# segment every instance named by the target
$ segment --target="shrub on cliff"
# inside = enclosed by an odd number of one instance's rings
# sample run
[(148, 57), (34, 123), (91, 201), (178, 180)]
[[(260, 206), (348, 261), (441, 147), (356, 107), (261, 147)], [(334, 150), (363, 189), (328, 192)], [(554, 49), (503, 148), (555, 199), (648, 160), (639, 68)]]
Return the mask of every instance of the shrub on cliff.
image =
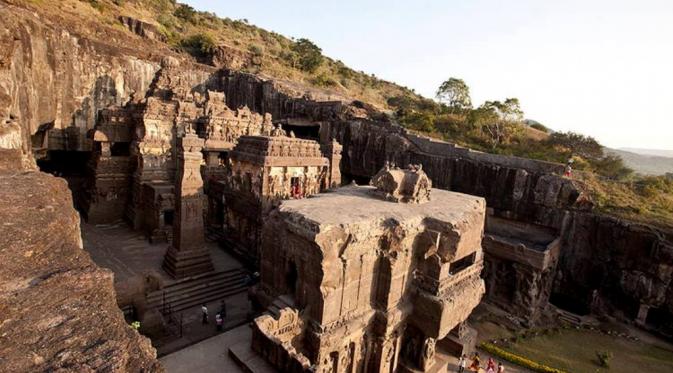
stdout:
[(199, 33), (190, 36), (180, 41), (180, 45), (185, 51), (198, 58), (206, 57), (211, 54), (212, 54), (215, 49), (216, 45), (214, 39), (210, 35), (203, 33)]

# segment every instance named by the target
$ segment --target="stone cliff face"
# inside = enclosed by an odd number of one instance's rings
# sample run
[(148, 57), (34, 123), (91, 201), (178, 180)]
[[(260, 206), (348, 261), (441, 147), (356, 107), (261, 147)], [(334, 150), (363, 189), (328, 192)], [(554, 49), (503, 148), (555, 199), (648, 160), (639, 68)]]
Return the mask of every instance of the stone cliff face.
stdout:
[[(330, 98), (290, 82), (274, 82), (250, 75), (189, 62), (146, 33), (143, 25), (131, 20), (125, 23), (133, 33), (114, 29), (101, 30), (94, 24), (72, 24), (55, 16), (47, 17), (0, 1), (0, 107), (0, 120), (13, 116), (19, 119), (24, 153), (30, 153), (30, 138), (42, 124), (54, 122), (55, 134), (66, 142), (73, 138), (84, 139), (86, 131), (94, 127), (100, 108), (143, 99), (156, 77), (162, 59), (167, 56), (181, 57), (180, 75), (173, 78), (187, 80), (192, 90), (199, 92), (211, 90), (225, 93), (228, 107), (246, 106), (258, 113), (271, 113), (276, 120), (300, 119), (320, 124), (320, 138), (323, 143), (335, 139), (344, 146), (341, 168), (344, 177), (367, 182), (388, 160), (403, 166), (409, 163), (421, 164), (436, 187), (484, 197), (493, 215), (551, 228), (563, 239), (554, 292), (587, 310), (594, 308), (616, 309), (632, 317), (644, 305), (655, 310), (656, 318), (673, 317), (673, 302), (671, 234), (658, 229), (633, 224), (592, 212), (591, 203), (578, 185), (559, 176), (562, 166), (524, 159), (486, 154), (415, 136), (388, 122), (372, 120), (378, 116), (361, 105), (327, 102)], [(235, 68), (248, 57), (221, 50), (222, 65)], [(71, 150), (87, 150), (85, 141), (74, 141)]]
[(23, 127), (24, 146), (28, 152), (31, 143), (30, 138), (42, 124), (53, 122), (56, 129), (77, 128), (70, 133), (84, 138), (86, 130), (93, 128), (99, 110), (110, 105), (119, 105), (129, 101), (133, 96), (144, 97), (158, 70), (162, 56), (172, 54), (164, 45), (117, 30), (100, 30), (94, 25), (70, 25), (63, 19), (49, 17), (0, 1), (0, 17), (4, 20), (0, 26), (0, 118), (6, 118), (10, 113), (21, 120)]
[(127, 325), (116, 303), (111, 272), (97, 267), (82, 248), (78, 213), (74, 210), (70, 193), (64, 180), (40, 172), (23, 169), (20, 165), (21, 155), (19, 151), (2, 149), (0, 153), (0, 225), (0, 364), (2, 372), (60, 371), (157, 372), (162, 371), (150, 342)]

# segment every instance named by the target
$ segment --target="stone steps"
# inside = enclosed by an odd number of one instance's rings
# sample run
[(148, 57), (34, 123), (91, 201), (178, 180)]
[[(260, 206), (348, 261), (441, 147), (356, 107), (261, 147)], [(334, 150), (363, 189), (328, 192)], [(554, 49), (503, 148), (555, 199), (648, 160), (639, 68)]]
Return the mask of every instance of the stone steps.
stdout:
[(171, 284), (159, 290), (147, 294), (146, 296), (148, 307), (158, 309), (161, 313), (178, 312), (205, 303), (221, 300), (227, 297), (247, 290), (247, 286), (244, 283), (245, 271), (241, 269), (234, 269), (226, 271), (212, 272), (197, 276), (190, 277)]
[(273, 317), (277, 319), (280, 315), (280, 310), (287, 307), (294, 308), (295, 304), (291, 296), (287, 295), (282, 295), (277, 298), (274, 301), (267, 309), (267, 310)]

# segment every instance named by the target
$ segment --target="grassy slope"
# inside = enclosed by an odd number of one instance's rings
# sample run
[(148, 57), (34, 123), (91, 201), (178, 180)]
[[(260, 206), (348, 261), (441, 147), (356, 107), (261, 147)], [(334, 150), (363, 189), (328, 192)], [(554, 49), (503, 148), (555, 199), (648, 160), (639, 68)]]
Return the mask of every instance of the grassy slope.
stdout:
[[(212, 37), (218, 45), (222, 45), (248, 53), (254, 50), (261, 51), (261, 65), (246, 67), (247, 71), (271, 78), (288, 81), (311, 87), (320, 88), (339, 98), (356, 99), (369, 103), (382, 110), (388, 109), (387, 101), (389, 97), (404, 95), (420, 100), (411, 90), (364, 73), (352, 70), (339, 61), (325, 57), (324, 62), (315, 72), (306, 72), (292, 66), (287, 56), (294, 41), (277, 33), (267, 31), (244, 21), (218, 18), (213, 14), (205, 12), (197, 12), (192, 23), (176, 17), (175, 12), (179, 6), (170, 0), (98, 0), (85, 2), (92, 3), (98, 12), (98, 17), (106, 23), (115, 24), (118, 15), (127, 15), (155, 25), (170, 38), (168, 43), (176, 46), (180, 40), (194, 34), (206, 34)], [(73, 0), (61, 0), (68, 3)]]
[[(510, 342), (506, 345), (498, 344), (498, 346), (515, 354), (552, 367), (575, 373), (616, 372), (649, 372), (660, 373), (673, 371), (673, 351), (669, 345), (662, 342), (655, 344), (643, 341), (636, 342), (616, 336), (605, 335), (596, 331), (568, 329), (546, 335), (527, 338), (519, 338), (517, 342)], [(486, 321), (475, 324), (479, 332), (480, 342), (495, 339), (510, 338), (516, 335), (493, 322)], [(610, 369), (601, 368), (597, 363), (596, 351), (610, 351), (613, 356), (610, 362)]]
[[(570, 372), (580, 373), (609, 372), (619, 373), (642, 372), (663, 373), (673, 371), (673, 351), (667, 350), (660, 347), (585, 330), (565, 330), (555, 334), (525, 339), (511, 345), (506, 349), (516, 354), (544, 364)], [(602, 368), (597, 364), (596, 351), (610, 351), (613, 355), (610, 361), (610, 369)]]

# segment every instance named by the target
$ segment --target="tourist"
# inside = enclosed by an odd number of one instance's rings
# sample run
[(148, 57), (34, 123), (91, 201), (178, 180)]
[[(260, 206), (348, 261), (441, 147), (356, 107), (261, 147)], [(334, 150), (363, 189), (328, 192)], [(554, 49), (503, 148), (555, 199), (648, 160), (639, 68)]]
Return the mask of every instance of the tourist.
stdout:
[(215, 318), (216, 324), (216, 329), (219, 333), (220, 332), (223, 330), (223, 318), (222, 318), (220, 313), (217, 313)]
[(505, 372), (505, 368), (503, 364), (500, 362), (498, 362), (498, 364), (497, 373), (503, 373)]
[(479, 372), (480, 366), (480, 359), (478, 351), (477, 353), (476, 351), (472, 359), (472, 363), (470, 367), (470, 370), (477, 372)]
[(494, 362), (493, 358), (489, 357), (487, 364), (487, 369), (489, 369), (493, 371), (495, 370), (495, 360)]
[(208, 310), (206, 304), (204, 303), (201, 308), (202, 312), (202, 324), (208, 324)]
[(465, 371), (467, 357), (463, 354), (464, 355), (460, 356), (458, 364), (458, 373), (464, 373), (464, 369)]

